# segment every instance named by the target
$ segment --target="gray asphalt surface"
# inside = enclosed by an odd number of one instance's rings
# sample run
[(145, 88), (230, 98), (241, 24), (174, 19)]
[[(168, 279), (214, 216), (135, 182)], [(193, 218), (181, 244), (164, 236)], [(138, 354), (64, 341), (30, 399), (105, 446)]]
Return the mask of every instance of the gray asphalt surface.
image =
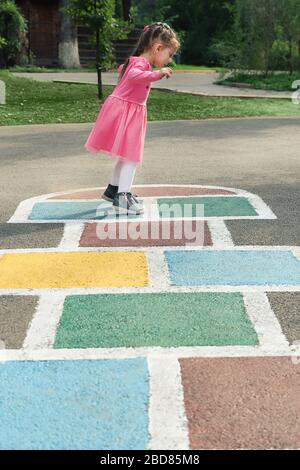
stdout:
[[(235, 245), (299, 245), (300, 235), (300, 164), (299, 151), (300, 145), (299, 118), (233, 118), (186, 121), (164, 121), (148, 123), (143, 164), (137, 171), (132, 190), (135, 184), (188, 184), (217, 185), (247, 190), (260, 196), (278, 218), (274, 220), (225, 220)], [(67, 124), (33, 125), (0, 128), (0, 180), (1, 188), (0, 211), (0, 249), (55, 247), (61, 242), (64, 225), (59, 223), (35, 224), (7, 224), (8, 219), (12, 216), (19, 203), (25, 199), (47, 193), (108, 185), (114, 163), (104, 154), (89, 154), (83, 146), (94, 123), (84, 124)], [(11, 309), (10, 326), (6, 325), (5, 340), (10, 347), (18, 347), (25, 333), (30, 315), (34, 312), (35, 302), (22, 297), (11, 299), (0, 295), (0, 316), (7, 318), (7, 310)], [(283, 293), (270, 293), (270, 300), (286, 336), (291, 342), (300, 337), (299, 292)], [(24, 316), (16, 315), (23, 304)]]
[[(280, 92), (269, 90), (257, 90), (249, 88), (230, 87), (213, 83), (220, 77), (220, 73), (193, 73), (185, 72), (183, 73), (174, 71), (171, 80), (164, 78), (159, 81), (153, 82), (152, 88), (166, 88), (171, 90), (198, 94), (210, 96), (225, 96), (248, 97), (259, 97), (274, 98), (291, 97), (293, 92)], [(93, 83), (97, 83), (97, 74), (84, 72), (74, 73), (53, 72), (49, 73), (34, 73), (18, 72), (13, 74), (17, 76), (29, 78), (40, 81), (63, 80), (80, 81)], [(113, 72), (104, 72), (102, 75), (102, 83), (105, 85), (117, 85), (117, 73)]]

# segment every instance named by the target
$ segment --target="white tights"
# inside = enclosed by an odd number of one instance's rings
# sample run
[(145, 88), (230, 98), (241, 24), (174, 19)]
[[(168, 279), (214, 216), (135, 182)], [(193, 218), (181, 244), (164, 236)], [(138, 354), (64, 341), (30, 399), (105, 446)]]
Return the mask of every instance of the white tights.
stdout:
[(118, 192), (129, 192), (132, 184), (136, 169), (137, 169), (137, 163), (129, 161), (124, 160), (119, 158), (114, 168), (111, 180), (111, 185), (118, 186)]

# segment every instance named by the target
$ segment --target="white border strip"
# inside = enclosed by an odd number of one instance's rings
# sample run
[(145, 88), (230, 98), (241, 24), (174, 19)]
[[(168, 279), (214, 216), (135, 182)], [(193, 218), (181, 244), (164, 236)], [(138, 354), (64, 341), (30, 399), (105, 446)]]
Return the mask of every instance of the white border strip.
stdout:
[(150, 383), (150, 400), (148, 416), (149, 416), (149, 430), (151, 438), (147, 449), (156, 450), (189, 450), (188, 426), (185, 412), (184, 397), (181, 377), (180, 364), (176, 358), (152, 354), (148, 355), (148, 364)]
[(14, 349), (0, 350), (0, 361), (15, 360), (31, 361), (50, 360), (73, 360), (96, 359), (122, 359), (134, 357), (147, 357), (151, 354), (176, 358), (207, 357), (243, 357), (286, 356), (299, 355), (299, 351), (295, 353), (292, 348), (288, 352), (286, 348), (275, 350), (274, 348), (270, 349), (265, 349), (258, 346), (214, 346), (204, 347), (193, 347), (163, 348), (158, 347), (140, 348), (96, 348), (74, 349), (36, 349), (38, 350)]
[[(201, 220), (242, 220), (262, 220), (271, 219), (271, 217), (257, 216), (216, 216), (208, 217), (210, 216), (196, 217), (187, 217), (183, 218), (177, 217), (168, 218), (170, 217), (151, 219), (147, 218), (141, 214), (140, 218), (117, 218), (119, 217), (108, 219), (79, 219), (83, 221), (82, 222), (91, 224), (92, 223), (100, 223), (105, 224), (109, 223), (120, 222), (119, 223), (132, 221), (134, 222), (149, 221), (147, 222), (156, 221), (170, 221), (170, 222), (178, 220), (188, 221)], [(74, 223), (78, 223), (78, 219), (38, 219), (30, 220), (25, 219), (23, 220), (16, 220), (12, 222), (8, 221), (7, 223), (17, 223), (40, 224), (57, 224)], [(277, 217), (272, 217), (273, 220)]]
[(157, 252), (157, 251), (151, 250), (147, 251), (148, 265), (148, 270), (149, 286), (146, 288), (148, 293), (151, 288), (157, 291), (157, 290), (161, 291), (166, 290), (167, 293), (171, 286), (171, 284), (169, 276), (169, 272), (164, 254), (162, 251)]
[(285, 337), (276, 316), (271, 308), (268, 298), (266, 293), (252, 292), (243, 292), (244, 306), (245, 304), (246, 311), (257, 334), (259, 342), (262, 348), (271, 350), (274, 349), (283, 351), (285, 348), (289, 353), (290, 349), (289, 343)]
[(291, 247), (291, 250), (293, 254), (296, 258), (296, 259), (300, 261), (300, 246), (296, 246), (298, 247)]
[(85, 223), (81, 223), (77, 222), (79, 223), (65, 223), (64, 232), (61, 241), (58, 246), (59, 248), (64, 250), (78, 248), (79, 246), (80, 240), (82, 235), (85, 228)]
[(209, 219), (207, 222), (209, 230), (211, 235), (212, 243), (214, 248), (220, 248), (233, 247), (234, 245), (230, 232), (227, 227), (224, 221), (225, 220), (213, 220)]
[(55, 338), (56, 332), (62, 312), (66, 293), (54, 294), (50, 292), (41, 296), (35, 313), (30, 324), (25, 340), (24, 340), (22, 348), (26, 350), (41, 349), (47, 349), (52, 348)]
[(3, 249), (0, 249), (0, 255), (15, 253), (39, 253), (53, 252), (57, 253), (72, 252), (99, 252), (118, 251), (122, 252), (126, 247), (126, 251), (145, 251), (143, 252), (152, 251), (169, 251), (174, 250), (178, 251), (181, 250), (185, 251), (190, 250), (200, 251), (198, 250), (213, 251), (286, 251), (293, 252), (297, 259), (299, 255), (296, 255), (297, 251), (300, 255), (300, 247), (284, 245), (275, 246), (263, 245), (237, 245), (217, 248), (212, 246), (208, 246), (188, 245), (186, 246), (156, 246), (124, 247), (120, 246), (114, 247), (79, 247), (66, 249), (61, 247), (55, 247), (45, 248), (41, 247), (37, 248)]
[(266, 291), (269, 292), (300, 292), (300, 285), (267, 285), (239, 285), (235, 286), (221, 285), (189, 286), (169, 286), (166, 291), (166, 288), (146, 286), (144, 287), (119, 287), (103, 288), (99, 287), (91, 288), (37, 288), (0, 288), (0, 296), (8, 295), (37, 296), (45, 295), (51, 293), (54, 295), (64, 293), (67, 295), (82, 295), (103, 294), (110, 293), (108, 294), (151, 293), (160, 293), (164, 292), (168, 293), (177, 292), (220, 292), (224, 293), (229, 292), (258, 292), (262, 293)]

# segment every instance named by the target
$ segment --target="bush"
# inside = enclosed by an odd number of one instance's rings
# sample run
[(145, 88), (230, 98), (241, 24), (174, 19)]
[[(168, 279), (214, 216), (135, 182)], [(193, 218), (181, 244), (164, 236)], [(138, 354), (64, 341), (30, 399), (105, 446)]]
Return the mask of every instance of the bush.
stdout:
[(3, 67), (14, 66), (20, 56), (26, 40), (26, 36), (27, 28), (26, 19), (23, 17), (13, 0), (2, 0), (0, 4), (0, 66)]

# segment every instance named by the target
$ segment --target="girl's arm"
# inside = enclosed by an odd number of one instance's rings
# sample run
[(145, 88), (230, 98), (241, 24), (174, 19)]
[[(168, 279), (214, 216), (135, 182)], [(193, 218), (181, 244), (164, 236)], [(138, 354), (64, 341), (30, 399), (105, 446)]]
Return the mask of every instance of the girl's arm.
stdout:
[(160, 80), (162, 77), (162, 75), (160, 71), (153, 71), (145, 70), (144, 65), (139, 63), (132, 67), (129, 71), (127, 77), (127, 78), (136, 83), (149, 82)]

